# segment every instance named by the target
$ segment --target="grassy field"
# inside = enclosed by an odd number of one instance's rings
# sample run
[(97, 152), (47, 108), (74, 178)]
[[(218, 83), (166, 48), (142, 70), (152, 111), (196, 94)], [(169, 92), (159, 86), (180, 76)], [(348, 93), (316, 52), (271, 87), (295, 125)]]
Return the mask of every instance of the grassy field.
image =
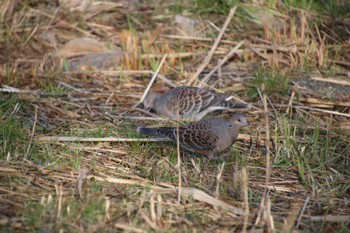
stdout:
[[(6, 232), (248, 232), (350, 232), (350, 5), (345, 1), (277, 0), (255, 1), (222, 0), (132, 1), (81, 2), (86, 4), (77, 5), (70, 1), (52, 1), (2, 0), (0, 7), (0, 231)], [(154, 80), (156, 88), (187, 85), (200, 86), (231, 94), (235, 100), (251, 104), (252, 108), (245, 112), (251, 127), (243, 129), (238, 141), (218, 159), (212, 160), (184, 151), (178, 151), (176, 144), (164, 141), (149, 141), (135, 132), (138, 126), (162, 126), (176, 124), (146, 111), (138, 104), (146, 89)], [(228, 112), (214, 112), (210, 116), (228, 116)]]

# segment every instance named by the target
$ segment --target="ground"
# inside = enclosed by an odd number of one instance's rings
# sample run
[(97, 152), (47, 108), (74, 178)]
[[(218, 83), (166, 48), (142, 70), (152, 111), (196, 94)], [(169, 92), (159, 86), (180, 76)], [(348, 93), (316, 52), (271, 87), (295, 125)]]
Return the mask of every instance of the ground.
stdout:
[[(271, 1), (241, 1), (229, 0), (213, 2), (205, 0), (177, 1), (45, 1), (5, 0), (0, 3), (0, 85), (0, 230), (12, 232), (94, 232), (98, 231), (155, 232), (350, 232), (350, 32), (349, 4), (345, 1), (304, 1), (297, 0)], [(252, 108), (244, 112), (251, 126), (243, 129), (236, 143), (222, 154), (221, 158), (212, 160), (178, 149), (175, 143), (156, 139), (152, 141), (136, 132), (138, 126), (177, 125), (146, 111), (140, 102), (148, 86), (153, 88), (163, 90), (176, 86), (187, 85), (200, 86), (231, 94), (235, 100), (251, 104)], [(226, 117), (231, 112), (213, 112), (210, 116)]]

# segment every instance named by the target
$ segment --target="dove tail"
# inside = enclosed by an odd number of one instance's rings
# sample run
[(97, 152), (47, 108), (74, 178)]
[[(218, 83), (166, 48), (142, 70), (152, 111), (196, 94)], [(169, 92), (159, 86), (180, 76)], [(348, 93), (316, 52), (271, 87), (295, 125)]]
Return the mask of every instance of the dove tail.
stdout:
[(250, 106), (251, 105), (242, 103), (238, 103), (231, 101), (224, 101), (220, 103), (220, 106), (228, 108), (250, 108)]
[(159, 134), (157, 130), (158, 129), (153, 128), (139, 127), (137, 129), (137, 133), (144, 134), (150, 136), (159, 136)]

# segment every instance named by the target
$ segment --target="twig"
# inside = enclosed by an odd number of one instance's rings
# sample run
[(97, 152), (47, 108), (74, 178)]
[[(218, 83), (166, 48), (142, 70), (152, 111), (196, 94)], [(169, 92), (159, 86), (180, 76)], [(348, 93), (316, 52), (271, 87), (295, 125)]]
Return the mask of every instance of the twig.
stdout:
[(157, 75), (162, 67), (167, 57), (167, 54), (165, 54), (162, 59), (157, 69), (154, 73), (152, 78), (143, 94), (139, 102), (140, 103), (142, 103), (147, 95), (157, 76)]
[[(157, 69), (153, 74), (153, 76), (150, 81), (143, 94), (139, 102), (136, 103), (131, 109), (132, 109), (136, 108), (139, 104), (143, 102), (149, 91), (155, 80), (157, 76), (157, 75), (162, 67), (162, 66), (165, 61), (167, 57), (167, 54), (165, 54), (162, 59)], [(121, 112), (120, 116), (124, 115), (127, 111), (126, 111), (122, 113)]]
[(177, 135), (176, 134), (177, 138), (177, 155), (178, 177), (178, 204), (180, 204), (181, 200), (181, 191), (182, 183), (181, 166), (181, 161), (180, 148), (179, 131), (179, 109), (177, 112), (177, 123), (176, 127)]
[(143, 210), (141, 210), (140, 213), (142, 217), (145, 221), (151, 228), (157, 232), (160, 232), (161, 229), (145, 214)]
[[(171, 141), (171, 139), (163, 138), (127, 138), (107, 137), (100, 138), (86, 137), (88, 138), (82, 137), (78, 137), (72, 136), (74, 137), (64, 136), (38, 136), (37, 135), (36, 140), (40, 142), (49, 142), (47, 143), (56, 142), (164, 142)], [(246, 134), (239, 134), (237, 140), (244, 141), (250, 141), (251, 139), (250, 135)], [(260, 145), (264, 145), (263, 141), (260, 139), (257, 143)], [(145, 118), (147, 119), (154, 119), (152, 118)], [(143, 118), (144, 121), (146, 119), (144, 118)]]
[(73, 137), (59, 136), (41, 136), (36, 138), (38, 142), (158, 142), (171, 141), (170, 139), (164, 138), (118, 138), (114, 137), (96, 138)]
[(30, 40), (37, 31), (38, 29), (38, 25), (36, 25), (34, 29), (33, 29), (31, 33), (26, 40), (21, 46), (23, 46), (24, 47)]
[(232, 18), (235, 12), (237, 7), (236, 6), (232, 8), (231, 9), (227, 18), (219, 34), (205, 59), (203, 61), (198, 68), (196, 72), (191, 78), (188, 82), (187, 85), (191, 85), (197, 78), (201, 72), (205, 69), (211, 60), (212, 57), (217, 47), (220, 42), (222, 37)]
[(85, 75), (91, 74), (89, 75), (96, 74), (101, 74), (105, 76), (112, 76), (131, 75), (150, 75), (155, 73), (151, 70), (119, 70), (117, 71), (71, 71), (63, 72), (63, 74), (68, 75), (72, 75), (87, 74)]
[(293, 103), (294, 98), (296, 93), (294, 92), (296, 91), (292, 91), (290, 99), (286, 110), (286, 114), (288, 115)]
[[(266, 178), (265, 183), (267, 187), (269, 185), (270, 177), (270, 143), (269, 145), (270, 139), (270, 133), (269, 122), (268, 113), (267, 100), (267, 96), (265, 90), (265, 86), (263, 83), (262, 87), (263, 95), (263, 104), (265, 113), (265, 117), (266, 137), (266, 146), (265, 144), (266, 150)], [(268, 224), (271, 228), (272, 229), (274, 228), (273, 223), (273, 219), (271, 215), (271, 212), (270, 200), (268, 197), (267, 201), (268, 201), (266, 205), (267, 210), (266, 210), (268, 214), (267, 214), (266, 218), (268, 219)]]
[(10, 93), (27, 94), (32, 94), (37, 92), (41, 90), (23, 90), (13, 87), (5, 85), (1, 86), (4, 88), (0, 88), (0, 92)]
[(149, 112), (146, 110), (139, 108), (136, 107), (131, 110), (135, 110), (145, 114), (154, 118), (158, 118), (158, 116), (150, 112)]
[(266, 214), (266, 220), (268, 228), (269, 229), (268, 232), (274, 232), (275, 227), (274, 226), (273, 215), (272, 217), (271, 210), (271, 201), (270, 196), (267, 196), (266, 203), (266, 210), (265, 208)]
[(298, 98), (299, 103), (300, 102), (303, 102), (311, 104), (334, 106), (339, 106), (350, 107), (350, 102), (341, 101), (335, 101), (320, 99), (309, 97), (302, 97)]
[(135, 227), (133, 227), (127, 224), (116, 223), (115, 222), (114, 227), (125, 231), (128, 232), (144, 233), (148, 231), (146, 231)]
[(248, 190), (248, 177), (246, 167), (243, 167), (242, 170), (242, 186), (243, 190), (244, 204), (244, 210), (245, 212), (244, 221), (242, 233), (243, 231), (245, 233), (247, 228), (248, 223), (249, 211), (250, 213), (249, 207)]
[(216, 189), (214, 197), (215, 196), (217, 198), (219, 198), (220, 189), (220, 185), (222, 173), (225, 165), (224, 161), (221, 165), (221, 167), (219, 164), (218, 168), (219, 166), (219, 171), (217, 176), (216, 179), (217, 184), (216, 185)]
[(33, 140), (33, 139), (35, 132), (36, 125), (37, 121), (38, 107), (39, 106), (35, 105), (35, 114), (34, 121), (31, 133), (31, 135), (28, 147), (27, 148), (26, 154), (25, 154), (23, 159), (26, 159), (29, 154)]
[(255, 216), (256, 216), (253, 226), (250, 230), (250, 232), (254, 232), (255, 228), (260, 221), (261, 215), (262, 212), (264, 208), (264, 204), (266, 199), (269, 194), (269, 189), (265, 188), (264, 195), (263, 193), (262, 198), (256, 213)]
[[(266, 169), (265, 167), (266, 174), (265, 185), (266, 185), (263, 196), (256, 214), (256, 218), (254, 222), (254, 224), (250, 231), (250, 232), (254, 232), (255, 226), (259, 223), (262, 211), (265, 203), (265, 209), (269, 214), (268, 206), (268, 202), (269, 188), (268, 190), (270, 175), (270, 143), (269, 145), (270, 140), (269, 121), (268, 116), (267, 101), (267, 97), (265, 92), (262, 94), (258, 87), (258, 92), (263, 103), (265, 115), (266, 138), (265, 146), (266, 148)], [(270, 221), (268, 223), (270, 226), (272, 220), (272, 223), (273, 225), (273, 221), (272, 219), (271, 221), (271, 216), (266, 216), (266, 219)], [(262, 86), (262, 91), (266, 90), (265, 89), (264, 83)]]
[(300, 223), (304, 212), (306, 208), (308, 202), (311, 196), (312, 195), (308, 194), (307, 195), (305, 199), (304, 203), (302, 207), (297, 220), (297, 224), (296, 224), (295, 228), (299, 228)]
[(78, 92), (80, 93), (85, 92), (83, 90), (76, 88), (71, 85), (61, 81), (58, 81), (59, 84), (63, 86)]
[(325, 82), (337, 84), (339, 85), (343, 85), (350, 86), (350, 82), (345, 80), (338, 80), (329, 78), (325, 79), (327, 78), (314, 77), (311, 77), (311, 80), (313, 80)]
[(178, 86), (173, 82), (164, 76), (160, 74), (158, 74), (157, 77), (164, 82), (170, 86), (174, 88)]
[(173, 122), (175, 121), (166, 118), (156, 117), (141, 117), (125, 116), (120, 116), (121, 119), (139, 120), (142, 121), (162, 121), (169, 122)]
[(321, 112), (326, 113), (337, 115), (341, 116), (348, 117), (350, 118), (350, 114), (342, 113), (335, 111), (326, 110), (322, 109), (314, 108), (302, 106), (294, 106), (292, 107), (298, 109), (298, 108), (302, 109), (306, 109), (308, 110)]
[(311, 216), (309, 217), (310, 221), (320, 221), (325, 222), (323, 221), (336, 222), (348, 222), (350, 218), (350, 215), (323, 215), (321, 216)]
[(61, 216), (62, 207), (63, 195), (63, 189), (62, 185), (56, 186), (58, 185), (55, 185), (56, 191), (56, 195), (58, 196), (57, 205), (57, 211), (56, 216), (57, 220), (60, 220)]
[(242, 40), (223, 58), (215, 68), (200, 81), (200, 88), (202, 85), (202, 83), (207, 83), (209, 79), (224, 63), (233, 56), (237, 49), (238, 49), (243, 45), (245, 41), (243, 40)]
[(82, 190), (83, 186), (83, 182), (89, 173), (90, 171), (90, 169), (86, 168), (84, 170), (80, 172), (77, 180), (76, 188), (78, 192), (80, 199), (83, 199), (83, 194)]

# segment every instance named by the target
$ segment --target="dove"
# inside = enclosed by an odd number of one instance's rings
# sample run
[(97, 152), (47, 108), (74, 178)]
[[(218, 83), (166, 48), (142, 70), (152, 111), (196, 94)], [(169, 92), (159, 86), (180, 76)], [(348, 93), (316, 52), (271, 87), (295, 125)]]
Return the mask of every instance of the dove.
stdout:
[[(246, 118), (242, 113), (237, 113), (228, 118), (209, 118), (178, 127), (179, 131), (179, 142), (181, 147), (189, 151), (204, 155), (211, 159), (219, 157), (215, 153), (225, 150), (233, 144), (238, 136), (241, 127), (249, 125)], [(138, 127), (137, 132), (141, 134), (166, 138), (173, 140), (171, 141), (177, 142), (177, 127), (162, 127), (156, 128)]]
[(250, 108), (248, 104), (237, 103), (225, 100), (231, 95), (225, 94), (219, 94), (212, 90), (195, 87), (185, 86), (181, 86), (170, 90), (165, 93), (161, 93), (150, 91), (144, 100), (143, 103), (146, 109), (152, 108), (157, 114), (168, 117), (172, 120), (199, 121), (208, 113), (217, 110), (222, 110), (230, 108)]

